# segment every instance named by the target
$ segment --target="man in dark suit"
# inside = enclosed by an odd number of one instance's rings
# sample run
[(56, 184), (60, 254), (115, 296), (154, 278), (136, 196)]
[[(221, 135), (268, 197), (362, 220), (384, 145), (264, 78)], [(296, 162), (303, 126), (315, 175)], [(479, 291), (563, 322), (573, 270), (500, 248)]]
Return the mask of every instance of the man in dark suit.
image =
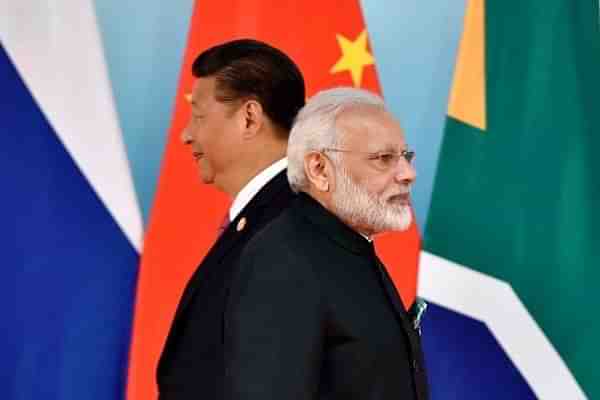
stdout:
[(225, 398), (229, 400), (364, 399), (376, 400), (427, 399), (428, 392), (419, 335), (382, 263), (376, 256), (371, 238), (386, 231), (407, 229), (412, 220), (408, 193), (416, 175), (411, 162), (415, 154), (407, 149), (400, 125), (386, 110), (380, 97), (355, 89), (334, 89), (323, 92), (312, 98), (299, 114), (290, 135), (288, 151), (288, 178), (294, 190), (300, 193), (289, 208), (251, 239), (239, 258), (229, 296), (224, 324), (226, 360)]
[(287, 163), (285, 157), (288, 136), (294, 117), (305, 102), (304, 82), (300, 71), (290, 58), (280, 51), (264, 43), (252, 40), (236, 40), (208, 49), (197, 57), (192, 66), (192, 73), (196, 77), (191, 98), (192, 116), (182, 135), (182, 141), (189, 146), (199, 168), (202, 182), (213, 185), (231, 196), (233, 202), (224, 225), (220, 236), (189, 281), (180, 301), (157, 368), (157, 379), (160, 399), (222, 399), (225, 367), (223, 340), (225, 333), (224, 309), (231, 278), (233, 264), (250, 238), (289, 205), (294, 196), (288, 184), (285, 170)]

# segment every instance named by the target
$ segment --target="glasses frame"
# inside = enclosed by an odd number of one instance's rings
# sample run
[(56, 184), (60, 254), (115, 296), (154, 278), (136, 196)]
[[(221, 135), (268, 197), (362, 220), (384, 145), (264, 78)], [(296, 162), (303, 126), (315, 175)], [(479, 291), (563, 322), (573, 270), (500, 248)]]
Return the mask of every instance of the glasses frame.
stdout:
[(334, 148), (322, 148), (321, 151), (323, 153), (328, 151), (333, 152), (351, 153), (367, 155), (372, 158), (376, 158), (385, 155), (393, 155), (397, 157), (396, 163), (399, 161), (400, 157), (404, 158), (407, 163), (411, 165), (414, 160), (415, 156), (415, 151), (408, 150), (404, 149), (400, 153), (392, 151), (365, 152), (344, 149)]

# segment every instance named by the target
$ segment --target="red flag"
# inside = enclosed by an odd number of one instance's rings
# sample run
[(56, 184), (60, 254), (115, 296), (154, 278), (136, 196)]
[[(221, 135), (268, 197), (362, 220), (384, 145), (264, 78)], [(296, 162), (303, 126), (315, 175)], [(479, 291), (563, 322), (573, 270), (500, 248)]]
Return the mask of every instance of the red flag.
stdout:
[[(197, 55), (213, 45), (237, 38), (254, 38), (268, 43), (282, 50), (296, 62), (304, 75), (309, 96), (320, 90), (337, 86), (354, 86), (381, 93), (366, 29), (358, 0), (345, 2), (342, 8), (339, 3), (318, 1), (293, 1), (269, 2), (262, 0), (223, 0), (216, 2), (198, 2), (195, 6), (176, 99), (175, 113), (169, 135), (155, 201), (146, 235), (139, 276), (131, 351), (127, 395), (129, 400), (156, 398), (155, 369), (180, 296), (187, 281), (215, 239), (220, 220), (227, 210), (230, 200), (210, 186), (200, 184), (197, 169), (189, 153), (180, 142), (180, 135), (190, 115), (190, 107), (185, 97), (192, 89), (191, 64)], [(420, 238), (414, 223), (407, 232), (386, 235), (376, 241), (378, 251), (401, 293), (405, 304), (412, 304), (416, 291), (416, 278)]]

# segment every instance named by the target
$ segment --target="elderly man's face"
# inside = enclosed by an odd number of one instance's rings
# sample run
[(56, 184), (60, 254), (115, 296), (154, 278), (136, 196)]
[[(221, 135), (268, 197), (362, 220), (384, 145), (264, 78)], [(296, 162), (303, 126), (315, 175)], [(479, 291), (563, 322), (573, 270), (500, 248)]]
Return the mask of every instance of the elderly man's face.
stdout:
[(345, 111), (337, 119), (337, 130), (342, 133), (342, 141), (338, 147), (346, 151), (337, 154), (341, 162), (336, 168), (336, 185), (333, 195), (334, 204), (341, 218), (358, 230), (367, 234), (372, 234), (390, 230), (405, 230), (410, 224), (411, 218), (409, 190), (416, 176), (413, 166), (403, 157), (398, 155), (407, 150), (402, 129), (396, 120), (389, 114), (374, 107), (364, 106)]
[(189, 145), (199, 168), (202, 181), (208, 184), (219, 184), (219, 178), (224, 175), (235, 160), (235, 152), (236, 144), (239, 140), (239, 133), (241, 128), (239, 119), (231, 105), (215, 100), (215, 77), (206, 77), (197, 79), (194, 84), (191, 101), (192, 114), (188, 124), (182, 133), (182, 141)]

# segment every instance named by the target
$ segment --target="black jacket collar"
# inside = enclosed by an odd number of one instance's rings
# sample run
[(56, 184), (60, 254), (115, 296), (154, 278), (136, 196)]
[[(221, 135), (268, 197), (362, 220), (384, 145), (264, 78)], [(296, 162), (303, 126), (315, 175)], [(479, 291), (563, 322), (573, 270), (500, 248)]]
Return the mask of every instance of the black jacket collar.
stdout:
[(318, 231), (341, 246), (354, 253), (359, 254), (371, 254), (374, 252), (373, 243), (369, 241), (363, 236), (348, 226), (335, 215), (325, 208), (318, 202), (306, 193), (300, 193), (295, 201), (295, 207), (303, 217), (316, 227)]

